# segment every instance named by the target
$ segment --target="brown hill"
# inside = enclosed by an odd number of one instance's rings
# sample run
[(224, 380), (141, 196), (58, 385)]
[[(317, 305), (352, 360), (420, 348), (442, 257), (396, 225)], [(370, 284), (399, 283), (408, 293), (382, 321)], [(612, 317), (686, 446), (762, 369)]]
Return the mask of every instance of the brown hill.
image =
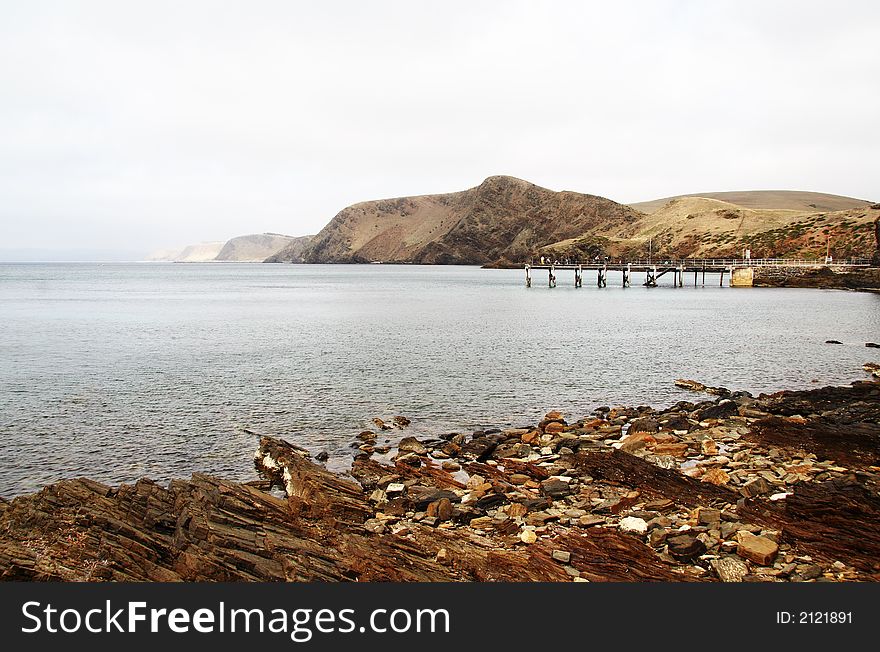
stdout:
[(695, 197), (713, 199), (736, 205), (744, 208), (761, 209), (793, 210), (801, 212), (832, 212), (865, 207), (873, 203), (869, 201), (831, 194), (801, 191), (768, 190), (764, 191), (741, 191), (697, 193), (628, 204), (641, 212), (653, 213), (667, 205), (670, 201), (688, 197)]
[(364, 202), (344, 209), (316, 236), (304, 254), (304, 261), (317, 263), (402, 262), (433, 264), (457, 264), (518, 263), (529, 258), (540, 246), (568, 238), (623, 228), (636, 222), (642, 215), (636, 210), (601, 197), (571, 192), (555, 192), (509, 176), (492, 176), (475, 188), (460, 192)]
[[(584, 254), (593, 255), (599, 246), (602, 254), (617, 258), (646, 257), (650, 251), (655, 257), (740, 257), (744, 249), (750, 249), (752, 257), (824, 258), (827, 249), (834, 258), (871, 258), (875, 251), (874, 223), (880, 214), (880, 205), (839, 197), (836, 205), (858, 203), (859, 207), (833, 211), (768, 208), (750, 208), (716, 199), (689, 195), (670, 199), (661, 207), (643, 215), (635, 222), (622, 228), (610, 228), (603, 233), (604, 239), (598, 243), (595, 234), (554, 243), (541, 248), (539, 253), (557, 258), (584, 258)], [(814, 193), (792, 193), (801, 196), (800, 200), (788, 202), (789, 207), (808, 199), (817, 199)], [(714, 193), (732, 196), (752, 193)]]

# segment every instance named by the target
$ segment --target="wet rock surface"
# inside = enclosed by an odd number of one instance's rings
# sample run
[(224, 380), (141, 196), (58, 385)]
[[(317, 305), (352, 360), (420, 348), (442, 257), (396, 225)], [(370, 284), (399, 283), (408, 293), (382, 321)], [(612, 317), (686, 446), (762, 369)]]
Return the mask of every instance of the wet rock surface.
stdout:
[(401, 439), (399, 449), (377, 460), (368, 444), (377, 437), (368, 430), (358, 436), (358, 451), (348, 476), (333, 474), (311, 460), (307, 452), (280, 439), (263, 437), (253, 459), (266, 480), (240, 484), (201, 474), (162, 487), (148, 480), (112, 488), (84, 478), (56, 483), (34, 494), (0, 502), (0, 577), (19, 580), (310, 581), (836, 581), (880, 579), (880, 383), (753, 396), (687, 381), (676, 381), (717, 396), (660, 410), (647, 407), (605, 407), (579, 420), (553, 411), (534, 427), (449, 434), (435, 440)]

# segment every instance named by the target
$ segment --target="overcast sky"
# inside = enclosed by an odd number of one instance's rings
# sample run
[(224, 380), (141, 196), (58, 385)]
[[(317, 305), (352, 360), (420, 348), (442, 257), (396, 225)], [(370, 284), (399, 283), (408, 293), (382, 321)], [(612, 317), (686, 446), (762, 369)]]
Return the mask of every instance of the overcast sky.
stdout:
[(0, 1), (0, 247), (139, 252), (267, 230), (295, 235), (317, 232), (339, 209), (361, 200), (466, 189), (492, 174), (510, 174), (556, 190), (577, 190), (628, 202), (690, 192), (756, 189), (816, 190), (880, 201), (880, 2), (745, 2), (510, 2), (190, 1)]

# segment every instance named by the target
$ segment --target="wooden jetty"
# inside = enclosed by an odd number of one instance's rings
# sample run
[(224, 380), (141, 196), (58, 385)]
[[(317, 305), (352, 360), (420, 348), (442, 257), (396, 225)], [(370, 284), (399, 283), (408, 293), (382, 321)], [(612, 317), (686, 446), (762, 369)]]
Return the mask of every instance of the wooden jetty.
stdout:
[(528, 264), (524, 265), (526, 286), (531, 287), (533, 270), (548, 270), (548, 286), (552, 288), (557, 286), (557, 271), (574, 271), (574, 287), (579, 288), (583, 286), (583, 271), (588, 270), (597, 271), (597, 286), (601, 288), (607, 287), (609, 272), (621, 272), (621, 287), (631, 287), (633, 273), (645, 273), (644, 287), (658, 287), (658, 279), (672, 273), (673, 287), (683, 287), (685, 278), (693, 272), (693, 286), (705, 285), (707, 273), (720, 275), (719, 286), (723, 288), (726, 275), (731, 286), (751, 286), (755, 267), (820, 267), (829, 266), (845, 268), (870, 266), (868, 261), (858, 260), (841, 261), (797, 259), (701, 259), (605, 261)]

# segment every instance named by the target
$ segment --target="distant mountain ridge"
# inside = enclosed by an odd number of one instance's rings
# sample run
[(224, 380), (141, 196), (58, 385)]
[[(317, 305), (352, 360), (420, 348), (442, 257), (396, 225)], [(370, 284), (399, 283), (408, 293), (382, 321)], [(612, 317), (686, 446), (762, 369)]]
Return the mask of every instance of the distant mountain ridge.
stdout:
[(177, 262), (262, 262), (288, 247), (298, 243), (300, 247), (305, 246), (311, 236), (294, 237), (273, 233), (263, 233), (238, 236), (224, 242), (209, 242), (189, 245), (181, 249), (171, 249), (154, 252), (145, 260), (152, 261)]
[(732, 191), (677, 196), (625, 205), (600, 196), (568, 191), (554, 191), (511, 176), (493, 176), (465, 191), (359, 202), (338, 212), (317, 235), (294, 237), (271, 233), (240, 236), (225, 242), (204, 243), (173, 251), (157, 252), (150, 259), (192, 262), (219, 261), (249, 262), (474, 264), (492, 266), (518, 266), (538, 258), (590, 260), (595, 258), (692, 257), (737, 257), (750, 250), (752, 257), (796, 257), (822, 259), (828, 250), (835, 259), (877, 257), (877, 234), (880, 204), (838, 195), (798, 191)]
[(154, 252), (147, 256), (146, 260), (153, 262), (206, 262), (212, 260), (217, 256), (225, 243), (221, 241), (206, 242), (188, 245), (180, 249), (165, 249)]

